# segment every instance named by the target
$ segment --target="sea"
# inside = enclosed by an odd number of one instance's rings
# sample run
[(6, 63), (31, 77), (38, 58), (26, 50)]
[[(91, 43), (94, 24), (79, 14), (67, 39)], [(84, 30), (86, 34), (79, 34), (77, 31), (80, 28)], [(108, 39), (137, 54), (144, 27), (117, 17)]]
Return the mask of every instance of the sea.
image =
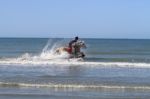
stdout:
[(55, 50), (60, 47), (67, 46), (71, 39), (65, 38), (0, 38), (0, 99), (150, 99), (150, 40), (146, 39), (101, 39), (79, 38), (84, 41), (87, 47), (80, 50), (86, 54), (85, 58), (81, 60), (75, 59), (69, 59), (67, 53), (59, 55), (55, 55)]

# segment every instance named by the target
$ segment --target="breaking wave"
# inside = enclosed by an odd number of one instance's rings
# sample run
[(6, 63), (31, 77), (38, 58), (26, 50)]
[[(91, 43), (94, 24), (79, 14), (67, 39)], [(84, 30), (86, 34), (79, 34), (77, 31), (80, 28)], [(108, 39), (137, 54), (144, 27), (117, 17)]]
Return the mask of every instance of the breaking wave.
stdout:
[(65, 46), (64, 42), (66, 41), (59, 41), (54, 43), (50, 38), (47, 43), (43, 49), (42, 52), (37, 55), (33, 55), (28, 53), (26, 53), (16, 58), (1, 58), (0, 61), (0, 65), (17, 65), (21, 66), (19, 65), (27, 66), (32, 65), (30, 66), (36, 65), (34, 66), (39, 65), (58, 65), (62, 66), (79, 65), (83, 66), (98, 67), (131, 67), (146, 68), (150, 68), (150, 63), (143, 63), (127, 62), (93, 62), (85, 61), (82, 59), (68, 59), (68, 54), (66, 53), (64, 53), (60, 55), (56, 55), (55, 52), (56, 48), (63, 46)]
[(60, 88), (64, 89), (62, 88), (67, 89), (65, 88), (70, 89), (124, 89), (122, 90), (127, 89), (134, 89), (132, 90), (140, 89), (145, 90), (143, 89), (147, 90), (150, 90), (150, 86), (130, 86), (126, 85), (128, 86), (124, 86), (118, 85), (120, 86), (116, 85), (100, 85), (102, 84), (96, 85), (90, 85), (76, 84), (57, 84), (53, 83), (43, 84), (33, 84), (19, 83), (8, 83), (0, 82), (0, 87), (28, 87), (32, 88), (30, 87), (41, 88)]

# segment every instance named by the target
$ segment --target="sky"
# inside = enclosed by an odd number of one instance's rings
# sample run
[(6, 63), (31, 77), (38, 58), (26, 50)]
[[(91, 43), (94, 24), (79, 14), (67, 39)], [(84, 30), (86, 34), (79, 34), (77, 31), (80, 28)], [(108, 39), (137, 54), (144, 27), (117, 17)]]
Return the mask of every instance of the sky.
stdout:
[(82, 38), (131, 38), (150, 39), (150, 0), (0, 0), (0, 37), (30, 37), (53, 38), (57, 37), (66, 38), (71, 38), (75, 36), (78, 36)]

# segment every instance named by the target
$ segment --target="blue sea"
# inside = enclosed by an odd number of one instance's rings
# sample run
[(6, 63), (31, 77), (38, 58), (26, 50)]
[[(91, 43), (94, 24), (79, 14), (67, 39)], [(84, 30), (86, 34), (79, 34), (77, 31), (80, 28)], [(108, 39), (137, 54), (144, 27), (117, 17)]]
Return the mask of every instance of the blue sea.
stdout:
[(86, 54), (85, 58), (81, 61), (74, 59), (68, 59), (66, 54), (60, 55), (54, 55), (55, 49), (56, 49), (62, 46), (66, 46), (71, 39), (52, 38), (0, 38), (0, 99), (150, 99), (150, 40), (138, 39), (81, 39), (85, 41), (87, 48), (81, 50)]

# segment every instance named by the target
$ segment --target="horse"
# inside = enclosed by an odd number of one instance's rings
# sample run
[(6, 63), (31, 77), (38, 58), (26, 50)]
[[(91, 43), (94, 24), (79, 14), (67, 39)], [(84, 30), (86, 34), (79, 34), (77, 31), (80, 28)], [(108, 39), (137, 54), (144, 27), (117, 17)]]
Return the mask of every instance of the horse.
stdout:
[(86, 55), (82, 52), (81, 51), (80, 49), (82, 48), (86, 48), (86, 46), (84, 42), (85, 41), (80, 41), (82, 40), (78, 41), (72, 44), (72, 49), (73, 49), (71, 53), (70, 53), (69, 49), (71, 48), (67, 47), (61, 47), (56, 49), (55, 53), (57, 54), (61, 54), (65, 52), (67, 52), (70, 56), (70, 58), (84, 58), (85, 56)]

